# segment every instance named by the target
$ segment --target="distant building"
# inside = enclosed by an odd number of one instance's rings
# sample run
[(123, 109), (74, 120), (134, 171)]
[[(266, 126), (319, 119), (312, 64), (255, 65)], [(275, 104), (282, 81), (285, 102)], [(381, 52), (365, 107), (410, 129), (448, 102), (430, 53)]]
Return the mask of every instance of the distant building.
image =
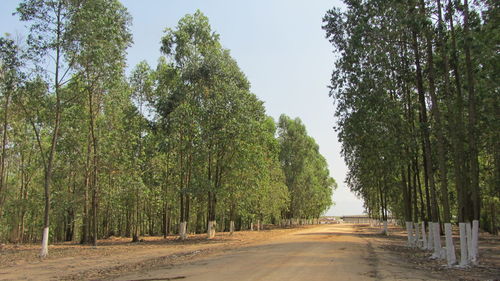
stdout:
[(369, 224), (371, 220), (368, 215), (356, 215), (352, 216), (342, 216), (341, 219), (342, 219), (344, 223), (350, 223), (365, 224)]
[[(353, 215), (351, 216), (344, 216), (340, 217), (343, 223), (365, 224), (376, 224), (381, 223), (381, 220), (377, 219), (371, 218), (367, 215)], [(388, 223), (390, 224), (394, 224), (396, 223), (393, 217), (389, 215), (388, 219)]]
[(330, 216), (324, 216), (320, 218), (319, 223), (322, 224), (336, 224), (340, 223), (340, 219), (338, 217)]

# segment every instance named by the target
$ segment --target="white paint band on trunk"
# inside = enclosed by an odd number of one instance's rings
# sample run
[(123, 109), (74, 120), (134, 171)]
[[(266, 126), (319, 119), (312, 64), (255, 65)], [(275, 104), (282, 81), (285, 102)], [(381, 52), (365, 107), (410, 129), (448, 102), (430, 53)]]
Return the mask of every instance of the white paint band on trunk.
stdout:
[(468, 264), (468, 251), (467, 244), (466, 227), (467, 223), (465, 223), (461, 222), (462, 223), (459, 223), (460, 243), (461, 254), (460, 265), (462, 267), (467, 266)]
[(434, 237), (433, 233), (434, 231), (433, 222), (429, 222), (428, 225), (428, 236), (427, 245), (426, 249), (428, 250), (432, 250), (433, 248), (434, 243), (433, 242)]
[(472, 261), (473, 250), (472, 241), (472, 230), (471, 225), (470, 223), (466, 223), (466, 229), (467, 247), (467, 253), (468, 253), (467, 257), (469, 262)]
[(209, 239), (211, 239), (215, 237), (216, 229), (216, 221), (210, 221), (208, 222), (207, 235)]
[(446, 245), (446, 255), (448, 267), (453, 265), (456, 264), (456, 260), (455, 249), (453, 244), (452, 231), (452, 227), (451, 223), (445, 223), (444, 225), (445, 229)]
[(479, 228), (479, 221), (477, 220), (473, 220), (472, 225), (472, 249), (471, 262), (476, 265), (478, 262), (478, 248)]
[(415, 232), (414, 241), (414, 245), (415, 247), (419, 247), (420, 241), (420, 235), (419, 226), (418, 222), (414, 222), (416, 223), (413, 223), (414, 227), (414, 234)]
[(187, 231), (186, 226), (187, 228), (187, 222), (181, 222), (179, 225), (179, 235), (182, 240), (185, 240), (187, 237)]
[(439, 222), (434, 222), (433, 225), (433, 234), (434, 248), (434, 252), (433, 256), (438, 259), (440, 259), (442, 258), (441, 251), (442, 250), (440, 236), (440, 226)]
[(407, 234), (407, 243), (409, 247), (412, 247), (413, 245), (413, 237), (412, 222), (408, 221), (405, 222)]
[(425, 222), (424, 220), (421, 224), (422, 238), (421, 250), (422, 249), (426, 249), (427, 245), (427, 236), (426, 231)]
[(230, 221), (230, 234), (232, 235), (234, 233), (235, 229), (235, 223), (234, 221)]
[(45, 227), (43, 230), (42, 239), (42, 246), (40, 254), (40, 258), (41, 256), (43, 258), (48, 256), (48, 250), (49, 232), (49, 227)]

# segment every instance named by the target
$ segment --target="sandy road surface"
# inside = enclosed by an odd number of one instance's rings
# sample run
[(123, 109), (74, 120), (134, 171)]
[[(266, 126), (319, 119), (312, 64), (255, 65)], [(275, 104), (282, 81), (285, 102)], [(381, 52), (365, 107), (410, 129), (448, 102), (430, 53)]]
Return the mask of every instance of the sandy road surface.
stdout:
[(320, 225), (260, 231), (239, 231), (231, 235), (219, 232), (214, 239), (207, 240), (204, 234), (191, 235), (184, 242), (171, 235), (166, 240), (161, 237), (143, 237), (143, 242), (130, 244), (130, 238), (111, 237), (100, 241), (97, 248), (72, 242), (68, 242), (51, 245), (49, 257), (43, 260), (38, 259), (39, 244), (11, 245), (0, 244), (0, 281), (7, 280), (137, 280), (143, 281), (164, 280), (253, 280), (442, 280), (461, 280), (465, 281), (488, 280), (500, 280), (500, 238), (482, 233), (480, 241), (480, 265), (472, 268), (448, 268), (443, 266), (445, 262), (428, 259), (430, 252), (406, 247), (405, 231), (397, 227), (390, 227), (391, 236), (381, 236), (379, 228), (362, 225)]
[(276, 237), (270, 241), (233, 249), (224, 252), (211, 255), (182, 264), (173, 266), (167, 266), (123, 276), (112, 280), (201, 280), (205, 281), (224, 280), (346, 280), (445, 280), (424, 271), (409, 268), (392, 253), (388, 252), (377, 246), (377, 236), (372, 233), (361, 232), (351, 225), (321, 225)]

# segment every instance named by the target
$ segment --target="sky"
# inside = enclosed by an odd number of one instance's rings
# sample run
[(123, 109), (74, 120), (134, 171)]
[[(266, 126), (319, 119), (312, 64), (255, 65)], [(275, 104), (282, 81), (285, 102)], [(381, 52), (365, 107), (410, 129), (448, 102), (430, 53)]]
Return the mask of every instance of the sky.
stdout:
[[(363, 210), (363, 202), (351, 193), (344, 182), (347, 169), (340, 153), (341, 147), (333, 127), (335, 123), (333, 99), (329, 97), (328, 85), (333, 68), (334, 58), (332, 46), (325, 37), (325, 32), (321, 29), (323, 15), (334, 6), (343, 7), (339, 0), (316, 0), (312, 1), (294, 0), (254, 0), (250, 1), (238, 0), (141, 0), (122, 0), (123, 5), (127, 8), (133, 19), (132, 31), (134, 43), (128, 51), (128, 72), (139, 62), (145, 60), (154, 68), (160, 55), (160, 40), (166, 27), (174, 28), (181, 17), (193, 13), (198, 9), (208, 17), (213, 30), (219, 34), (223, 46), (230, 51), (251, 84), (251, 91), (264, 101), (267, 113), (276, 120), (283, 113), (293, 118), (299, 117), (305, 125), (309, 135), (315, 139), (320, 148), (320, 152), (328, 162), (331, 176), (336, 180), (338, 187), (332, 196), (335, 204), (326, 214), (336, 216), (361, 214)], [(17, 16), (11, 16), (20, 1), (13, 0), (0, 0), (0, 34), (10, 33), (14, 38), (27, 36), (27, 32), (24, 23), (20, 23)]]

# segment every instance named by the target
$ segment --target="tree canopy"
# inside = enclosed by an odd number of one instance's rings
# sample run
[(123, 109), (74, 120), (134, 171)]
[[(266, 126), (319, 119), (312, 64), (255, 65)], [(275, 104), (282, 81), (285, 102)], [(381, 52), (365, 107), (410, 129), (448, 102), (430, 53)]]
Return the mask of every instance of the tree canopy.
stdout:
[(254, 222), (279, 224), (284, 220), (317, 218), (331, 206), (334, 181), (329, 175), (327, 164), (314, 140), (308, 135), (301, 121), (282, 116), (278, 123), (266, 115), (263, 103), (250, 90), (250, 83), (228, 50), (223, 47), (216, 32), (211, 29), (208, 18), (199, 11), (181, 18), (176, 27), (166, 29), (161, 41), (161, 54), (155, 67), (142, 62), (135, 66), (129, 76), (125, 74), (127, 48), (132, 44), (131, 16), (118, 0), (99, 0), (79, 1), (49, 0), (39, 1), (25, 0), (20, 3), (16, 13), (30, 27), (27, 48), (20, 48), (9, 38), (0, 38), (0, 107), (2, 145), (0, 172), (0, 241), (21, 242), (45, 242), (41, 256), (47, 255), (47, 242), (74, 241), (97, 244), (99, 239), (115, 236), (127, 236), (138, 242), (140, 236), (200, 233), (212, 228), (221, 231), (249, 228)]

